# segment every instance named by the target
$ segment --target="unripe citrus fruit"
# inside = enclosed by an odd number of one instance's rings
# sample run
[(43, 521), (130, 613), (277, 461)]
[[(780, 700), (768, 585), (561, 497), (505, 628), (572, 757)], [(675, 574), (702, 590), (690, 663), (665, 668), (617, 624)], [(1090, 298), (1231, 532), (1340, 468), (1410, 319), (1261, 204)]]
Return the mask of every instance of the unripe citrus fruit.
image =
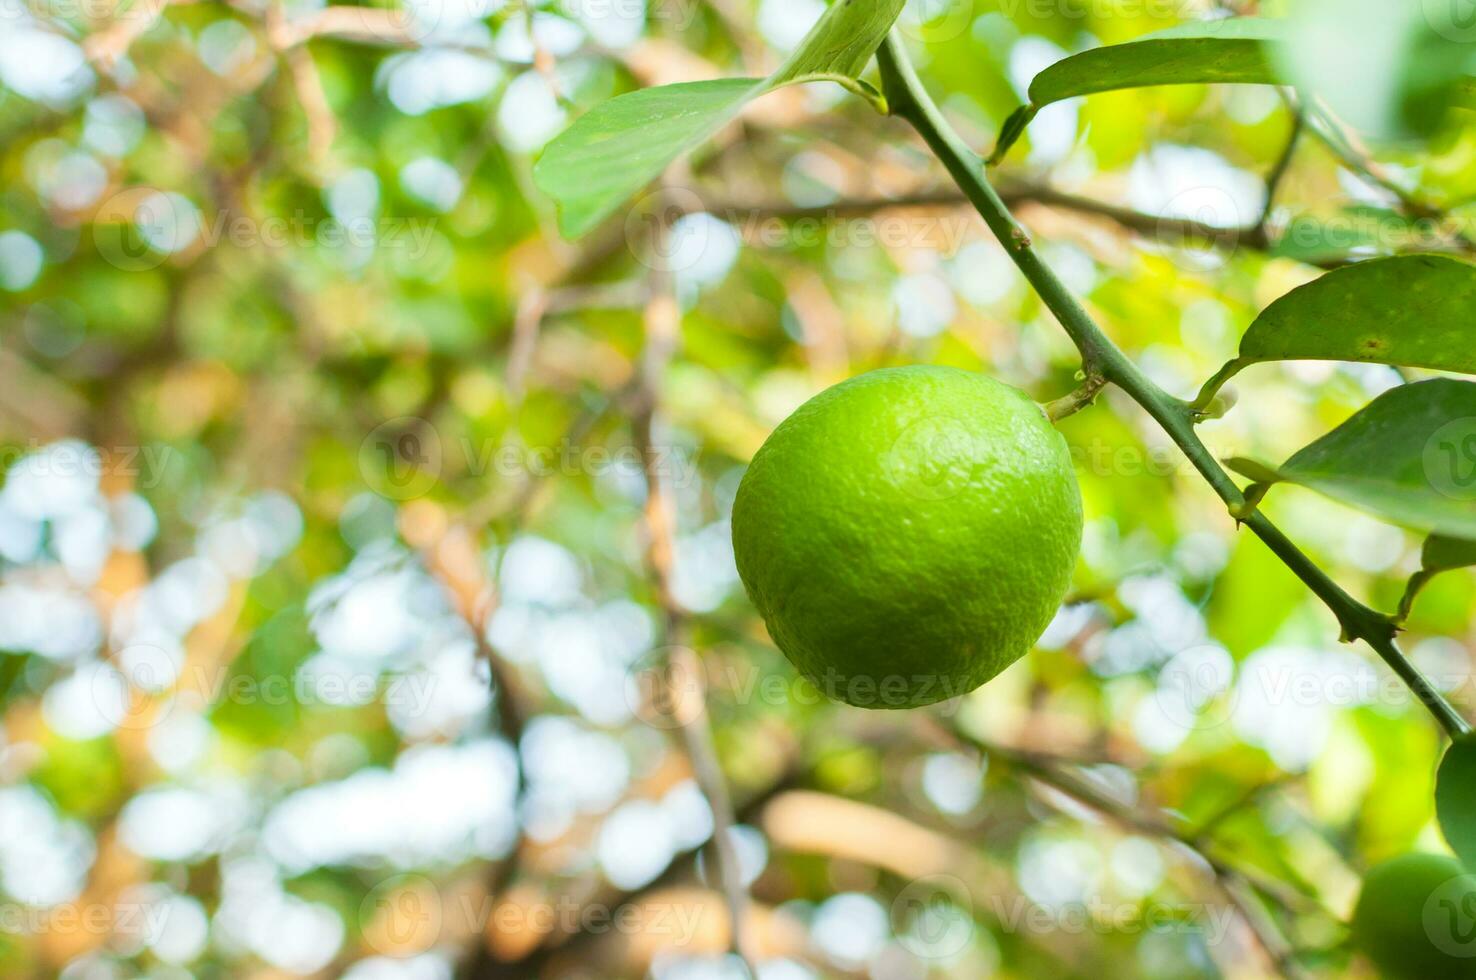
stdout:
[(1022, 656), (1049, 623), (1068, 587), (1082, 533), (1082, 502), (1066, 444), (1039, 407), (1020, 391), (979, 374), (951, 368), (918, 366), (874, 371), (834, 386), (808, 401), (777, 427), (756, 455), (738, 489), (731, 520), (737, 570), (777, 645), (804, 675), (830, 697), (863, 707), (904, 708), (929, 704), (973, 690)]
[(1387, 978), (1466, 980), (1476, 977), (1476, 877), (1467, 873), (1459, 861), (1445, 855), (1410, 853), (1383, 862), (1366, 873), (1351, 925), (1352, 938)]

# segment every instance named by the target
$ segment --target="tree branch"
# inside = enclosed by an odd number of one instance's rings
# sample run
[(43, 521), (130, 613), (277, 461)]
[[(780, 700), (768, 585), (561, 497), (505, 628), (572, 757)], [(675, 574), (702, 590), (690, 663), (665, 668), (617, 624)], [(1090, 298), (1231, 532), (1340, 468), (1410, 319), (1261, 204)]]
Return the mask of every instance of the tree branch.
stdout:
[(650, 294), (644, 317), (645, 345), (642, 355), (637, 410), (632, 420), (636, 445), (642, 457), (647, 494), (644, 511), (646, 536), (645, 559), (663, 612), (665, 641), (670, 647), (667, 668), (682, 679), (671, 691), (672, 715), (696, 777), (713, 813), (713, 850), (717, 856), (715, 876), (728, 904), (730, 923), (730, 948), (753, 971), (744, 944), (744, 920), (749, 899), (743, 881), (732, 832), (735, 821), (731, 799), (717, 754), (705, 704), (705, 686), (698, 656), (682, 645), (686, 638), (686, 615), (672, 592), (675, 535), (672, 525), (674, 513), (661, 478), (660, 455), (654, 451), (663, 377), (679, 339), (680, 312), (671, 275), (662, 264), (668, 225), (663, 221), (654, 228), (651, 238)]
[[(1087, 373), (1099, 372), (1130, 395), (1169, 435), (1234, 514), (1245, 506), (1245, 496), (1201, 441), (1194, 427), (1199, 418), (1189, 405), (1161, 390), (1107, 337), (1063, 283), (1033, 249), (1031, 240), (986, 178), (983, 162), (953, 131), (927, 93), (908, 60), (899, 33), (891, 33), (878, 53), (884, 89), (893, 113), (911, 124), (936, 154), (1081, 353)], [(1470, 731), (1470, 726), (1393, 643), (1394, 628), (1388, 618), (1353, 598), (1311, 561), (1259, 510), (1240, 519), (1335, 613), (1345, 641), (1364, 639), (1413, 690), (1451, 737)]]
[(1261, 248), (1266, 247), (1269, 242), (1268, 227), (1274, 212), (1277, 193), (1293, 162), (1305, 125), (1305, 115), (1288, 95), (1287, 100), (1292, 112), (1292, 128), (1282, 151), (1265, 180), (1265, 201), (1259, 219), (1250, 230), (1247, 242)]
[(1302, 977), (1304, 973), (1294, 958), (1295, 952), (1261, 904), (1259, 893), (1269, 896), (1284, 910), (1307, 904), (1306, 897), (1275, 881), (1235, 868), (1203, 847), (1203, 834), (1193, 833), (1181, 819), (1167, 812), (1145, 813), (1115, 798), (1082, 777), (1061, 767), (1057, 761), (1018, 750), (1006, 749), (976, 737), (957, 724), (945, 725), (934, 721), (933, 728), (956, 745), (964, 743), (1084, 805), (1130, 831), (1170, 841), (1192, 852), (1207, 866), (1218, 889), (1241, 916), (1249, 930), (1284, 977)]

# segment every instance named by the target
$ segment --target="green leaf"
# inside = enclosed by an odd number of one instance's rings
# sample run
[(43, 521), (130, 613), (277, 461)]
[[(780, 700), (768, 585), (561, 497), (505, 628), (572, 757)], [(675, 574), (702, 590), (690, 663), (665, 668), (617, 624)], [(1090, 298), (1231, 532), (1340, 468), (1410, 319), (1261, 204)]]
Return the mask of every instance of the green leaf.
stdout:
[(549, 145), (533, 170), (536, 185), (558, 203), (560, 231), (570, 239), (585, 234), (623, 202), (658, 176), (674, 159), (703, 142), (735, 116), (744, 104), (761, 90), (762, 80), (740, 78), (677, 84), (641, 90), (604, 102), (589, 111)]
[(1429, 581), (1439, 573), (1476, 565), (1476, 541), (1439, 535), (1430, 535), (1425, 541), (1422, 550), (1422, 568), (1410, 578), (1399, 606), (1396, 621), (1403, 623), (1410, 614), (1413, 604), (1419, 593)]
[(1283, 23), (1262, 18), (1247, 17), (1182, 24), (1129, 42), (1089, 50), (1057, 62), (1036, 75), (1029, 88), (1030, 104), (1037, 108), (1071, 97), (1121, 89), (1192, 83), (1237, 83), (1274, 84), (1277, 80), (1266, 55), (1265, 45), (1285, 39)]
[(1280, 297), (1258, 316), (1241, 340), (1239, 355), (1206, 384), (1194, 404), (1206, 406), (1221, 386), (1244, 367), (1264, 361), (1307, 359), (1353, 361), (1476, 373), (1476, 346), (1470, 334), (1472, 311), (1476, 309), (1476, 266), (1448, 256), (1422, 254), (1375, 259), (1335, 270)]
[(1234, 470), (1259, 484), (1273, 484), (1282, 481), (1283, 477), (1275, 468), (1250, 458), (1240, 457), (1231, 457), (1225, 461)]
[(1350, 205), (1329, 216), (1296, 216), (1278, 237), (1270, 251), (1271, 255), (1315, 265), (1323, 263), (1373, 257), (1377, 254), (1387, 255), (1397, 251), (1409, 251), (1421, 231), (1411, 219), (1395, 210), (1364, 205)]
[(835, 0), (785, 63), (767, 79), (739, 78), (676, 84), (631, 92), (594, 107), (550, 143), (534, 168), (534, 183), (558, 205), (560, 230), (568, 239), (584, 235), (655, 178), (675, 159), (701, 144), (738, 115), (750, 100), (784, 85), (819, 80), (834, 80), (878, 102), (880, 98), (871, 87), (857, 79), (904, 5), (905, 0)]
[(833, 75), (855, 78), (862, 72), (905, 5), (905, 0), (836, 0), (787, 60), (768, 80), (770, 88), (793, 82), (809, 80), (812, 76)]
[(1430, 231), (1417, 219), (1413, 219), (1393, 209), (1357, 204), (1346, 206), (1329, 216), (1298, 215), (1279, 236), (1269, 252), (1273, 255), (1313, 264), (1371, 258), (1380, 255), (1415, 252)]
[[(1006, 120), (988, 164), (997, 164), (1023, 133), (1039, 109), (1064, 99), (1107, 91), (1166, 85), (1225, 83), (1262, 84), (1299, 83), (1300, 88), (1319, 92), (1337, 102), (1350, 88), (1340, 75), (1329, 76), (1308, 66), (1329, 59), (1355, 73), (1360, 65), (1383, 63), (1375, 54), (1390, 49), (1406, 70), (1381, 81), (1382, 86), (1401, 88), (1404, 115), (1415, 117), (1417, 132), (1427, 132), (1449, 104), (1476, 109), (1476, 78), (1452, 78), (1451, 73), (1467, 56), (1467, 47), (1450, 41), (1436, 27), (1402, 9), (1353, 31), (1366, 47), (1353, 58), (1342, 44), (1344, 36), (1323, 21), (1347, 22), (1351, 12), (1338, 0), (1326, 0), (1315, 16), (1284, 20), (1244, 17), (1186, 23), (1123, 43), (1096, 48), (1065, 58), (1036, 75), (1027, 91), (1029, 101)], [(1367, 0), (1378, 11), (1399, 6), (1386, 0)], [(1406, 38), (1406, 22), (1424, 29)], [(1363, 96), (1368, 86), (1361, 86), (1356, 94)]]
[(1426, 541), (1422, 550), (1422, 566), (1425, 571), (1436, 573), (1476, 565), (1476, 540), (1456, 538), (1432, 534)]
[(1398, 387), (1384, 393), (1340, 426), (1295, 454), (1279, 468), (1241, 459), (1226, 459), (1226, 465), (1256, 482), (1246, 495), (1255, 500), (1274, 482), (1292, 482), (1392, 522), (1418, 530), (1465, 539), (1476, 539), (1476, 383), (1441, 378)]
[(1270, 250), (1270, 254), (1279, 258), (1286, 258), (1313, 265), (1344, 258), (1358, 252), (1378, 248), (1382, 244), (1378, 235), (1370, 228), (1321, 221), (1315, 218), (1299, 216), (1292, 221)]
[(1048, 105), (1067, 98), (1113, 90), (1194, 83), (1240, 83), (1273, 84), (1278, 81), (1266, 46), (1286, 40), (1284, 23), (1252, 16), (1183, 24), (1124, 43), (1096, 48), (1065, 58), (1036, 75), (1028, 90), (1029, 104), (1016, 111), (1002, 131), (990, 163), (997, 163), (1014, 143), (1037, 111)]
[(1304, 359), (1359, 361), (1476, 373), (1476, 347), (1470, 332), (1476, 304), (1476, 266), (1442, 255), (1409, 255), (1371, 261), (1336, 270), (1281, 297), (1260, 314), (1240, 342), (1240, 358), (1253, 361)]
[(1442, 831), (1447, 841), (1469, 871), (1476, 867), (1476, 736), (1468, 735), (1455, 739), (1447, 750), (1438, 768), (1435, 795), (1436, 813)]

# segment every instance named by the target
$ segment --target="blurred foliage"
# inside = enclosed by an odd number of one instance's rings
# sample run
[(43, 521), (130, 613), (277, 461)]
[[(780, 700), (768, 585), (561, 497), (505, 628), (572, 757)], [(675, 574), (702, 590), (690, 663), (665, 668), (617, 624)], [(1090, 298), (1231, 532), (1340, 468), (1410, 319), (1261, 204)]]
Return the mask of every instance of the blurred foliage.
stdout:
[[(824, 386), (874, 367), (923, 362), (985, 370), (1046, 402), (1074, 388), (1078, 354), (916, 141), (832, 84), (770, 93), (667, 181), (668, 199), (641, 199), (581, 243), (561, 241), (530, 168), (545, 143), (588, 107), (642, 85), (772, 71), (823, 7), (814, 0), (661, 0), (521, 6), (429, 0), (398, 7), (151, 2), (0, 10), (0, 871), (0, 974), (21, 977), (741, 977), (704, 845), (715, 824), (681, 738), (639, 693), (674, 644), (699, 652), (709, 726), (740, 824), (733, 836), (750, 894), (745, 941), (760, 978), (1374, 976), (1345, 934), (1364, 869), (1410, 849), (1445, 851), (1432, 814), (1439, 731), (1405, 689), (1367, 651), (1337, 645), (1334, 619), (1222, 506), (1139, 408), (1113, 389), (1061, 425), (1078, 464), (1089, 521), (1074, 596), (1028, 658), (941, 714), (864, 712), (823, 702), (770, 645), (733, 572), (726, 520), (744, 463), (779, 419)], [(1310, 137), (1298, 142), (1269, 213), (1273, 232), (1315, 222), (1316, 241), (1187, 240), (1167, 218), (1253, 228), (1294, 126), (1273, 88), (1187, 86), (1106, 93), (1043, 110), (999, 174), (1043, 253), (1121, 346), (1169, 391), (1188, 398), (1230, 357), (1258, 311), (1334, 262), (1450, 242), (1476, 201), (1476, 127), (1454, 114), (1423, 139), (1361, 139), (1378, 180)], [(1226, 11), (1205, 3), (979, 1), (908, 8), (901, 24), (923, 77), (961, 133), (984, 151), (1036, 72), (1067, 54)], [(1235, 406), (1201, 430), (1216, 455), (1284, 459), (1402, 380), (1380, 365), (1296, 362), (1250, 366), (1234, 380)], [(1289, 485), (1263, 506), (1351, 594), (1391, 613), (1421, 560), (1421, 538)], [(1476, 578), (1465, 568), (1432, 578), (1411, 609), (1404, 648), (1467, 709)], [(674, 530), (668, 599), (650, 566), (650, 476)], [(664, 363), (646, 336), (671, 278), (681, 330)], [(667, 203), (679, 210), (665, 254), (646, 250)]]

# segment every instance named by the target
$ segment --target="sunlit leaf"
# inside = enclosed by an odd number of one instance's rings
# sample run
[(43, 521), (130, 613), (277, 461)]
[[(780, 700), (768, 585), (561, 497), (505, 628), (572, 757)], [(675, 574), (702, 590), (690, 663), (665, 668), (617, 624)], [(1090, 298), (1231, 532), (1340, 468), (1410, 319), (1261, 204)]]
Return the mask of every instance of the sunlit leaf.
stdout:
[(558, 202), (560, 229), (567, 237), (581, 236), (609, 215), (618, 205), (658, 176), (671, 161), (700, 144), (735, 116), (743, 104), (760, 92), (762, 80), (738, 78), (669, 85), (641, 90), (601, 103), (582, 117), (547, 147), (534, 172), (538, 187)]
[(1059, 61), (1036, 75), (1028, 90), (1029, 105), (1023, 106), (1006, 122), (991, 162), (1001, 159), (1041, 108), (1063, 99), (1107, 91), (1165, 85), (1201, 83), (1244, 83), (1271, 84), (1277, 81), (1266, 46), (1286, 39), (1283, 22), (1253, 17), (1187, 23), (1124, 43), (1092, 49)]
[(775, 86), (820, 75), (837, 75), (855, 78), (861, 73), (905, 5), (905, 0), (836, 0), (781, 67), (767, 81)]
[(782, 66), (766, 79), (736, 78), (677, 84), (641, 90), (614, 98), (592, 109), (549, 144), (534, 170), (535, 184), (558, 204), (560, 231), (570, 239), (587, 233), (626, 200), (659, 175), (674, 160), (703, 143), (737, 115), (748, 101), (784, 85), (817, 80), (834, 80), (875, 97), (870, 87), (856, 80), (904, 5), (904, 0), (836, 0)]
[(1420, 16), (1418, 9), (1384, 0), (1367, 0), (1367, 11), (1350, 10), (1345, 0), (1325, 0), (1299, 8), (1290, 20), (1243, 17), (1186, 23), (1123, 43), (1096, 48), (1062, 59), (1039, 73), (1028, 88), (1028, 104), (1017, 109), (1004, 123), (990, 164), (1001, 160), (1041, 108), (1063, 99), (1108, 91), (1166, 85), (1222, 83), (1295, 84), (1369, 120), (1379, 131), (1428, 133), (1451, 105), (1476, 108), (1476, 80), (1465, 75), (1470, 63), (1462, 25), (1449, 25)]
[(1271, 83), (1277, 81), (1265, 54), (1265, 44), (1285, 39), (1285, 26), (1279, 21), (1247, 17), (1182, 24), (1121, 44), (1093, 49), (1063, 60), (1040, 72), (1031, 83), (1028, 93), (1032, 105), (1039, 108), (1062, 99), (1111, 90), (1187, 83)]
[(1438, 769), (1435, 797), (1437, 816), (1443, 833), (1447, 841), (1468, 869), (1476, 868), (1476, 737), (1467, 735), (1454, 741), (1447, 750)]
[(1203, 406), (1230, 377), (1248, 365), (1264, 361), (1303, 359), (1354, 361), (1476, 373), (1476, 346), (1471, 337), (1472, 312), (1476, 309), (1476, 266), (1447, 256), (1421, 254), (1377, 259), (1335, 270), (1282, 296), (1258, 316), (1242, 339), (1238, 355), (1208, 383), (1196, 402)]
[(1274, 482), (1296, 483), (1397, 524), (1459, 538), (1476, 539), (1476, 383), (1442, 378), (1392, 388), (1336, 429), (1299, 451), (1278, 468), (1242, 458), (1228, 460), (1226, 464), (1257, 483), (1247, 495), (1254, 501)]

